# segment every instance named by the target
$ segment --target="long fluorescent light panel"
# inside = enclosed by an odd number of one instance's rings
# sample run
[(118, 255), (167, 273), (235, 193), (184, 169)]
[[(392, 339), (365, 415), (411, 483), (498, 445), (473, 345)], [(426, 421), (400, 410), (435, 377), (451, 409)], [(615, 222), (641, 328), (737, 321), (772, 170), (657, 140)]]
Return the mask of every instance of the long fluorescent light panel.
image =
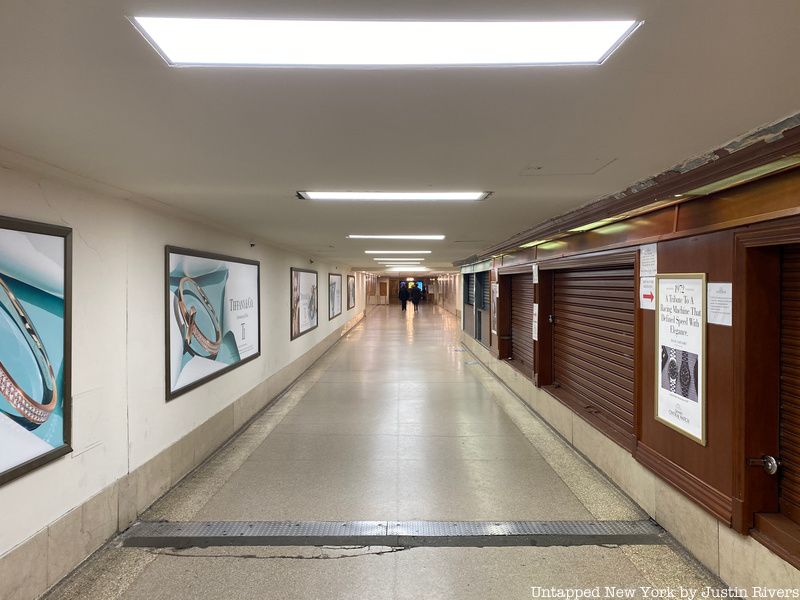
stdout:
[(253, 20), (241, 19), (172, 18), (135, 16), (131, 20), (171, 66), (272, 66), (279, 67), (332, 66), (410, 66), (600, 64), (639, 26), (637, 21), (496, 22), (440, 21), (429, 22), (397, 21)]
[(365, 254), (426, 254), (430, 254), (433, 252), (429, 250), (364, 250)]
[(478, 201), (486, 199), (491, 192), (474, 191), (460, 192), (363, 192), (341, 191), (299, 191), (298, 196), (304, 199), (322, 201), (400, 201), (404, 202), (415, 201)]
[(351, 234), (346, 236), (351, 239), (387, 239), (410, 240), (441, 240), (445, 239), (445, 235), (363, 235)]

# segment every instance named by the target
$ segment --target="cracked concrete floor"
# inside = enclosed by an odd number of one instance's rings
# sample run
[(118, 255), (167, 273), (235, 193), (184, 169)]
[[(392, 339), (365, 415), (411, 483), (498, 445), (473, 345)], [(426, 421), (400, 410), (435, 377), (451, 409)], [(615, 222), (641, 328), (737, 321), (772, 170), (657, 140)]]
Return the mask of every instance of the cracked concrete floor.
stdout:
[[(396, 307), (379, 307), (323, 357), (271, 408), (261, 414), (245, 431), (156, 503), (142, 518), (146, 520), (602, 520), (646, 518), (642, 511), (531, 413), (460, 346), (458, 324), (452, 316), (433, 306), (403, 315)], [(613, 586), (631, 590), (634, 597), (646, 597), (645, 589), (718, 588), (723, 585), (672, 542), (659, 546), (512, 548), (216, 548), (179, 550), (127, 549), (112, 541), (49, 594), (50, 599), (273, 598), (531, 598), (538, 588), (579, 588)]]

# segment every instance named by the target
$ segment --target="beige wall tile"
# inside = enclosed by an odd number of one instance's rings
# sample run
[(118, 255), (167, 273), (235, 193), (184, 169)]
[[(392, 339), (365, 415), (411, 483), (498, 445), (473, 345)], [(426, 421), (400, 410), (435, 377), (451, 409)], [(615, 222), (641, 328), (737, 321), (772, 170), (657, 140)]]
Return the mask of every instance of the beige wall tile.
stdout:
[(719, 521), (674, 488), (660, 479), (656, 479), (655, 508), (655, 520), (668, 531), (713, 573), (719, 574), (720, 565), (718, 541), (720, 528)]
[(48, 587), (54, 585), (97, 549), (117, 531), (118, 489), (116, 483), (90, 499), (80, 507), (71, 511), (48, 527), (48, 545), (46, 565)]
[(534, 410), (569, 442), (573, 444), (573, 425), (574, 415), (571, 410), (549, 394), (547, 392), (534, 387), (531, 396), (530, 404)]
[(123, 477), (117, 482), (118, 494), (118, 515), (117, 531), (125, 531), (136, 519), (138, 515), (137, 492), (137, 473), (132, 473)]
[(169, 490), (171, 482), (171, 459), (169, 449), (160, 453), (136, 470), (136, 502), (137, 514), (140, 514), (156, 500)]
[(43, 530), (18, 546), (0, 558), (0, 597), (4, 600), (31, 600), (39, 597), (48, 589), (46, 560), (48, 549), (48, 530)]
[(779, 557), (751, 537), (743, 536), (721, 524), (719, 533), (720, 577), (730, 585), (739, 588), (743, 588), (752, 595), (752, 586), (763, 586), (771, 588), (787, 588), (800, 589), (800, 571)]

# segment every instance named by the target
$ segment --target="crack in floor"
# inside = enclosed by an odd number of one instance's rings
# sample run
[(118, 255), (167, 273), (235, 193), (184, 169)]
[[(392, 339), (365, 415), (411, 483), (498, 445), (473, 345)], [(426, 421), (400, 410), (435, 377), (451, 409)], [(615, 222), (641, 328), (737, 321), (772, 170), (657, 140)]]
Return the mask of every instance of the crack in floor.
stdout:
[(298, 560), (334, 560), (372, 556), (379, 556), (397, 553), (413, 549), (409, 547), (392, 547), (380, 550), (370, 550), (371, 546), (348, 546), (344, 547), (324, 546), (324, 550), (351, 550), (364, 549), (370, 551), (353, 554), (346, 554), (334, 555), (323, 553), (312, 555), (293, 554), (271, 555), (262, 556), (250, 553), (246, 554), (232, 554), (188, 553), (177, 550), (169, 551), (160, 551), (148, 548), (147, 553), (157, 556), (165, 556), (187, 558), (226, 558), (252, 560), (275, 560), (279, 559)]

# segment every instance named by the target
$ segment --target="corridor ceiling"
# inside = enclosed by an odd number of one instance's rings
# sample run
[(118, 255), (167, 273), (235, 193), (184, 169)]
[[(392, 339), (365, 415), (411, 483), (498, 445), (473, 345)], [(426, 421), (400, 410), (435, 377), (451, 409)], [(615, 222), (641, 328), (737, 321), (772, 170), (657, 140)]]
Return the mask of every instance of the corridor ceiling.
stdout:
[[(364, 268), (374, 262), (363, 250), (431, 249), (428, 266), (445, 266), (543, 220), (620, 189), (762, 125), (800, 110), (800, 3), (796, 0), (548, 0), (407, 0), (275, 1), (135, 0), (1, 0), (0, 5), (0, 147), (173, 206), (204, 219), (333, 262)], [(644, 24), (604, 65), (559, 67), (382, 69), (275, 69), (169, 68), (125, 18), (131, 15), (258, 18), (452, 20), (644, 20)], [(319, 203), (295, 198), (297, 190), (427, 190), (492, 190), (490, 198), (478, 203)], [(446, 240), (429, 242), (348, 240), (346, 234), (416, 234), (446, 234)]]

